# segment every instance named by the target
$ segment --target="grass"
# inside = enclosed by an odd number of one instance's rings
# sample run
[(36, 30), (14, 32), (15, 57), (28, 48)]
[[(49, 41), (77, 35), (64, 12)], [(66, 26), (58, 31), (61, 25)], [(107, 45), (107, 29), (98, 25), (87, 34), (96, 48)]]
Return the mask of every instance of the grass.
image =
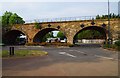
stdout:
[[(18, 57), (31, 56), (40, 56), (47, 55), (49, 53), (47, 52), (36, 50), (15, 50), (14, 54), (15, 53), (14, 57), (15, 56)], [(3, 50), (0, 54), (1, 55), (3, 56), (1, 57), (10, 57), (8, 50)]]
[(118, 46), (114, 44), (109, 44), (111, 45), (105, 44), (103, 44), (103, 48), (106, 49), (108, 49), (120, 51), (120, 46)]

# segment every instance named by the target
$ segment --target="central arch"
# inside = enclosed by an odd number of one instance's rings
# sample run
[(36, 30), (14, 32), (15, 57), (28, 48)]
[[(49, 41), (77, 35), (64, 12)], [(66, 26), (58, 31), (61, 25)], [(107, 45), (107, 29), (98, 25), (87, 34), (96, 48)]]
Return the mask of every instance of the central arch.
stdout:
[[(60, 31), (60, 30), (53, 28), (46, 28), (42, 30), (41, 30), (36, 34), (35, 35), (33, 38), (33, 42), (36, 42), (41, 43), (44, 36), (48, 33), (52, 31)], [(61, 30), (61, 32), (62, 32), (62, 31)]]
[(106, 40), (107, 38), (107, 34), (108, 34), (106, 29), (102, 27), (96, 26), (89, 26), (87, 27), (86, 27), (78, 31), (75, 35), (73, 39), (73, 43), (75, 43), (76, 39), (76, 36), (80, 33), (87, 30), (95, 30), (101, 33), (102, 35), (101, 39), (102, 39)]

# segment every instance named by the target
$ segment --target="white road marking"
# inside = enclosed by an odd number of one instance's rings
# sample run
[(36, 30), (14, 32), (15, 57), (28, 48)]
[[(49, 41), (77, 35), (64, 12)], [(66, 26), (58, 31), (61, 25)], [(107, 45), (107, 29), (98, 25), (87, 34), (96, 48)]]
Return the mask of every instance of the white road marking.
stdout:
[(59, 54), (65, 54), (67, 52), (59, 52)]
[(71, 51), (76, 51), (74, 50), (68, 50)]
[(87, 53), (76, 50), (75, 51), (82, 54), (87, 55)]
[(65, 54), (72, 57), (77, 57), (68, 53)]
[(112, 60), (115, 58), (106, 57), (97, 55), (94, 55), (94, 56), (107, 59)]
[(77, 57), (73, 55), (65, 52), (59, 52), (59, 54), (68, 55), (66, 56), (75, 57), (73, 58)]
[(87, 53), (83, 52), (82, 52), (78, 50), (70, 50), (68, 51), (73, 51), (85, 54)]
[(75, 51), (80, 53), (87, 54), (85, 52), (77, 51)]
[[(98, 55), (93, 55), (96, 57), (107, 59), (112, 60), (118, 60), (110, 57), (106, 57)], [(59, 52), (59, 54), (70, 56), (75, 58), (76, 57), (78, 56), (75, 56), (66, 52)], [(85, 54), (87, 53), (76, 50), (71, 50), (69, 51), (74, 51), (84, 54)]]

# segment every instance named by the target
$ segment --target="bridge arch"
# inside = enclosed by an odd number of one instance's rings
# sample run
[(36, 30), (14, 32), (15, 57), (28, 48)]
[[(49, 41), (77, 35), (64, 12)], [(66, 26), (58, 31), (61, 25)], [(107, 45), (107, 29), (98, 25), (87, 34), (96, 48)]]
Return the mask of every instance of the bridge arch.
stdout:
[(106, 40), (108, 35), (107, 30), (105, 28), (98, 26), (88, 26), (86, 27), (81, 29), (74, 35), (73, 39), (73, 43), (75, 43), (75, 40), (77, 39), (75, 39), (78, 34), (83, 31), (90, 30), (95, 30), (101, 33), (102, 35), (102, 39), (105, 39)]
[[(43, 37), (48, 33), (52, 31), (59, 31), (63, 33), (64, 33), (63, 31), (55, 28), (46, 28), (44, 29), (43, 29), (39, 31), (35, 34), (33, 38), (33, 42), (42, 42)], [(65, 37), (67, 38), (66, 35)], [(64, 34), (64, 35), (65, 35), (66, 34)]]
[(27, 34), (25, 32), (18, 30), (11, 30), (9, 31), (5, 33), (4, 33), (2, 38), (4, 38), (2, 40), (4, 44), (11, 45), (17, 45), (21, 43), (16, 39), (21, 35), (25, 35), (26, 37), (26, 38), (23, 44), (25, 44), (27, 41)]

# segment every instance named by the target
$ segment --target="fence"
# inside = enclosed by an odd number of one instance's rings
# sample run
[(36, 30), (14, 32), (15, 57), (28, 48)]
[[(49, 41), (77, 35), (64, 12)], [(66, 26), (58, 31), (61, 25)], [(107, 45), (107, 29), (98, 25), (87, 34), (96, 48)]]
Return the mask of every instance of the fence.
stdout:
[(33, 23), (38, 22), (36, 23), (47, 22), (55, 22), (68, 21), (74, 21), (87, 20), (91, 20), (96, 19), (96, 16), (79, 16), (77, 17), (66, 17), (58, 18), (54, 18), (50, 19), (52, 18), (39, 19), (30, 20), (26, 20), (25, 23)]

